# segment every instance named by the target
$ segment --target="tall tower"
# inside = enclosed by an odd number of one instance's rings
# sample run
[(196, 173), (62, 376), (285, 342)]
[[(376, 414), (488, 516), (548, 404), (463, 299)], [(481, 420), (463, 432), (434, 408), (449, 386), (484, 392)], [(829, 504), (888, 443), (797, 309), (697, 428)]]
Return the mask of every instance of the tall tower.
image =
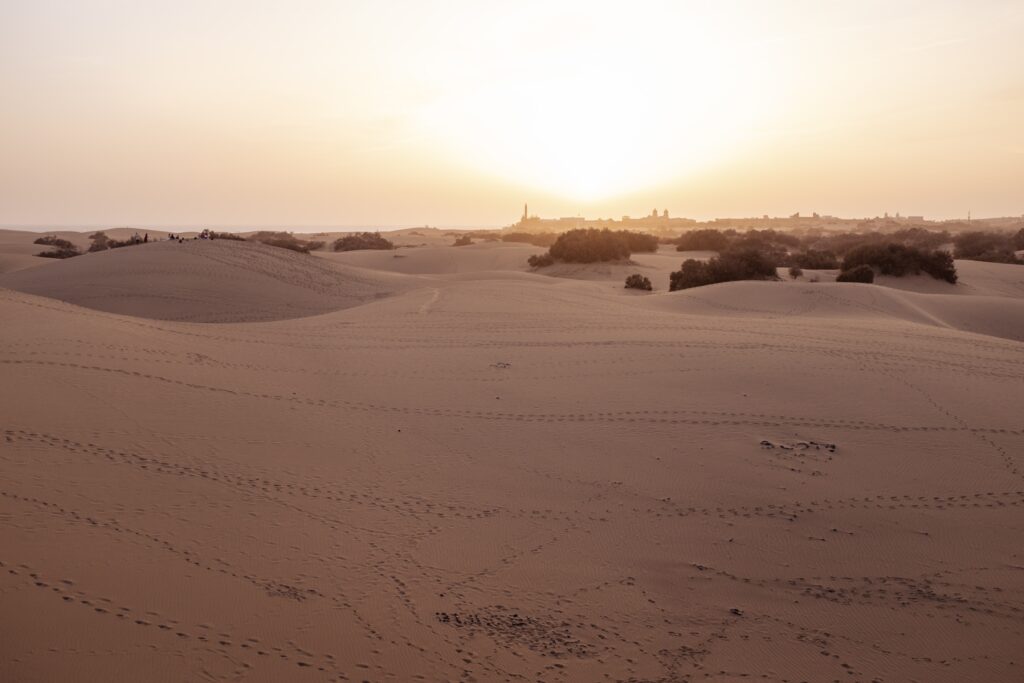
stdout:
[(524, 202), (524, 210), (522, 218), (523, 223), (524, 222), (528, 220), (528, 204)]

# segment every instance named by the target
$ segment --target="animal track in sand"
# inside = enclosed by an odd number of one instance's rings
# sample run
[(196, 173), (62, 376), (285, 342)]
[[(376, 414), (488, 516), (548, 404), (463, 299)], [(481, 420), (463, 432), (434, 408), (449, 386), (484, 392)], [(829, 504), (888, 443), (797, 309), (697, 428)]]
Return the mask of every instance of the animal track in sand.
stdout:
[[(18, 441), (43, 444), (73, 452), (86, 453), (115, 463), (129, 465), (154, 473), (199, 478), (245, 491), (281, 503), (280, 495), (372, 507), (388, 512), (417, 518), (425, 516), (476, 519), (490, 517), (500, 512), (500, 508), (476, 508), (448, 503), (437, 503), (413, 496), (383, 497), (358, 491), (288, 483), (244, 474), (218, 471), (208, 466), (202, 467), (175, 463), (165, 458), (106, 448), (95, 444), (86, 444), (54, 435), (18, 430), (6, 429), (2, 432), (9, 443)], [(294, 509), (308, 515), (313, 513), (291, 505)], [(336, 520), (336, 524), (349, 524)]]
[(283, 660), (295, 663), (297, 667), (330, 673), (344, 678), (345, 672), (338, 669), (336, 656), (332, 653), (316, 654), (290, 643), (286, 646), (264, 645), (258, 638), (242, 637), (230, 632), (213, 633), (210, 624), (196, 624), (189, 627), (182, 626), (180, 622), (152, 611), (144, 611), (126, 606), (116, 606), (112, 599), (91, 594), (78, 588), (78, 583), (68, 578), (48, 579), (27, 565), (0, 560), (0, 579), (28, 584), (58, 596), (64, 604), (84, 606), (95, 615), (116, 618), (143, 628), (155, 627), (154, 632), (165, 632), (168, 636), (181, 641), (195, 641), (209, 644), (220, 654), (228, 658), (243, 656), (275, 656)]
[(321, 592), (313, 588), (304, 588), (273, 579), (266, 579), (234, 567), (222, 559), (210, 560), (202, 557), (193, 551), (179, 547), (159, 535), (146, 531), (126, 527), (113, 520), (104, 520), (92, 515), (83, 514), (58, 504), (33, 497), (23, 496), (11, 492), (0, 490), (1, 497), (34, 505), (64, 518), (73, 523), (80, 523), (117, 534), (135, 537), (180, 557), (186, 563), (205, 570), (243, 580), (265, 591), (268, 596), (288, 598), (300, 602), (315, 597), (324, 597)]
[[(347, 400), (303, 397), (294, 394), (287, 396), (238, 390), (191, 382), (136, 371), (53, 361), (0, 360), (2, 364), (50, 366), (95, 372), (102, 372), (175, 385), (194, 390), (214, 392), (255, 399), (295, 403), (311, 407), (373, 412), (384, 412), (442, 417), (499, 421), (620, 423), (625, 422), (646, 422), (719, 426), (752, 425), (771, 427), (795, 426), (872, 431), (998, 434), (1024, 436), (1024, 429), (964, 426), (932, 425), (906, 425), (856, 420), (782, 416), (756, 413), (706, 411), (702, 410), (618, 411), (583, 413), (508, 413), (440, 408), (394, 406)], [(682, 415), (707, 416), (703, 420)]]

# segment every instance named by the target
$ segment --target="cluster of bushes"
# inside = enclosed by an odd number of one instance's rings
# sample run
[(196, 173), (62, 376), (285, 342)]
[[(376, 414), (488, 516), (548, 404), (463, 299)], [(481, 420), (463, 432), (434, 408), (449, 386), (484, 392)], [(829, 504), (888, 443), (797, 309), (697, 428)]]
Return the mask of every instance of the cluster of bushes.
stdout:
[(731, 235), (716, 229), (702, 229), (683, 234), (676, 241), (677, 251), (723, 251), (729, 246), (731, 238), (736, 234), (735, 230), (728, 231)]
[(874, 282), (874, 271), (872, 267), (864, 264), (842, 271), (836, 278), (836, 282), (848, 282), (865, 283), (870, 284)]
[(326, 243), (322, 241), (302, 240), (296, 237), (291, 233), (279, 231), (260, 231), (253, 234), (250, 239), (264, 244), (270, 246), (287, 249), (298, 252), (307, 254), (311, 251), (322, 249)]
[(137, 235), (126, 240), (117, 240), (109, 237), (103, 231), (99, 231), (89, 236), (89, 238), (92, 242), (88, 250), (90, 253), (142, 244), (143, 240)]
[(883, 233), (874, 231), (827, 233), (823, 232), (814, 232), (803, 236), (800, 241), (803, 248), (827, 251), (842, 255), (854, 248), (867, 244), (883, 244), (894, 243), (926, 250), (934, 250), (951, 242), (952, 238), (948, 230), (936, 231), (918, 227), (910, 227)]
[(991, 262), (1019, 264), (1024, 264), (1024, 260), (1017, 257), (1015, 251), (1024, 250), (1024, 227), (1014, 234), (975, 231), (959, 234), (954, 238), (955, 254), (957, 258)]
[(938, 250), (929, 251), (896, 243), (886, 244), (865, 244), (850, 250), (843, 259), (842, 270), (844, 274), (860, 266), (866, 266), (885, 275), (900, 276), (924, 272), (935, 278), (954, 284), (958, 280), (952, 256), (949, 252)]
[(800, 242), (799, 238), (791, 234), (770, 229), (763, 230), (751, 229), (741, 233), (733, 229), (722, 230), (707, 228), (685, 233), (675, 240), (677, 251), (723, 251), (727, 249), (768, 248), (778, 251), (785, 251), (789, 248), (799, 246)]
[(767, 255), (755, 249), (737, 249), (725, 251), (706, 262), (689, 259), (683, 263), (681, 269), (670, 274), (670, 291), (678, 290), (730, 281), (777, 279), (776, 263)]
[(208, 234), (210, 240), (218, 239), (238, 241), (246, 241), (244, 237), (234, 233), (224, 232), (217, 232), (211, 230)]
[[(884, 275), (899, 275), (925, 273), (954, 284), (957, 278), (951, 255), (937, 248), (954, 241), (957, 246), (957, 256), (961, 258), (978, 258), (1010, 263), (1018, 262), (1013, 252), (1018, 238), (1024, 249), (1024, 229), (1015, 235), (992, 233), (966, 233), (955, 238), (947, 231), (933, 231), (913, 226), (884, 234), (876, 232), (816, 233), (799, 236), (771, 230), (749, 230), (743, 233), (732, 230), (703, 229), (684, 234), (677, 241), (677, 250), (713, 250), (725, 254), (729, 252), (757, 252), (768, 262), (781, 266), (791, 266), (791, 277), (799, 277), (804, 269), (820, 270), (841, 268), (845, 273), (842, 281), (869, 282), (864, 271), (850, 272), (862, 264)], [(706, 263), (706, 267), (691, 265), (679, 279), (680, 283), (699, 282), (710, 283), (723, 276)]]
[(875, 232), (845, 232), (837, 233), (818, 230), (800, 235), (768, 229), (764, 230), (753, 229), (742, 232), (732, 229), (721, 230), (708, 228), (685, 233), (675, 240), (678, 251), (723, 251), (727, 249), (755, 248), (782, 254), (792, 262), (779, 265), (795, 265), (803, 268), (828, 269), (839, 267), (834, 261), (852, 249), (867, 244), (883, 244), (894, 243), (931, 251), (954, 240), (948, 231), (934, 231), (914, 226), (885, 233)]
[(533, 255), (528, 258), (528, 265), (533, 268), (539, 268), (554, 265), (555, 260), (548, 251), (539, 255)]
[(533, 268), (557, 262), (588, 263), (613, 261), (627, 259), (633, 252), (652, 252), (658, 249), (658, 239), (652, 235), (623, 230), (615, 231), (604, 229), (589, 228), (572, 230), (558, 236), (550, 247), (548, 254), (541, 256), (532, 256), (528, 261)]
[(77, 256), (81, 254), (80, 250), (70, 241), (50, 235), (34, 239), (34, 244), (43, 245), (53, 247), (51, 251), (43, 251), (35, 255), (42, 257), (62, 259)]
[(333, 244), (333, 250), (336, 252), (343, 251), (366, 250), (390, 250), (395, 248), (393, 243), (389, 240), (383, 237), (378, 233), (364, 232), (347, 235), (336, 240)]
[(516, 243), (525, 243), (540, 247), (549, 247), (553, 245), (558, 236), (553, 233), (537, 233), (513, 232), (504, 234), (500, 237), (503, 242)]
[(551, 256), (555, 261), (586, 263), (612, 261), (630, 258), (631, 252), (628, 239), (620, 232), (614, 232), (610, 230), (591, 228), (571, 230), (559, 236), (549, 250)]
[(640, 274), (632, 274), (627, 277), (625, 281), (625, 288), (640, 289), (638, 290), (651, 291), (652, 289), (652, 283), (648, 278)]
[(473, 244), (472, 237), (470, 234), (466, 234), (456, 237), (453, 246), (459, 247), (460, 246), (467, 246)]
[(821, 251), (813, 249), (805, 249), (807, 250), (790, 255), (788, 260), (794, 267), (816, 270), (826, 270), (838, 268), (839, 264), (836, 254), (830, 251)]

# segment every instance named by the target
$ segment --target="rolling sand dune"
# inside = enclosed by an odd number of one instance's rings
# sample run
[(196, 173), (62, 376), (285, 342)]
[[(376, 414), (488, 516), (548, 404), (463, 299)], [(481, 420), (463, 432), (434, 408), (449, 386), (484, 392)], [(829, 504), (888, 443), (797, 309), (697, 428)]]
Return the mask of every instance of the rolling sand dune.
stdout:
[(521, 244), (489, 243), (474, 244), (457, 248), (450, 247), (450, 239), (447, 246), (431, 246), (390, 251), (357, 251), (334, 253), (318, 251), (317, 255), (334, 262), (378, 270), (410, 274), (450, 274), (472, 272), (509, 270), (522, 271), (526, 269), (528, 256), (543, 253), (547, 249)]
[(0, 277), (0, 519), (0, 681), (296, 681), (1020, 681), (1024, 675), (1024, 421), (1024, 349), (1015, 271), (980, 268), (984, 294), (932, 294), (836, 283), (734, 283), (674, 294), (624, 292), (619, 283), (558, 278), (518, 271), (511, 262), (529, 250), (497, 245), (430, 251), (307, 257), (245, 244), (217, 242), (134, 246)]
[(89, 254), (0, 277), (0, 286), (61, 300), (99, 310), (155, 319), (218, 322), (270, 320), (307, 316), (358, 305), (403, 288), (399, 278), (382, 274), (355, 273), (330, 265), (315, 257), (253, 243), (197, 240), (183, 242), (159, 242)]
[[(964, 296), (952, 294), (924, 294), (870, 285), (846, 283), (803, 283), (732, 282), (682, 291), (670, 297), (649, 297), (646, 303), (660, 310), (675, 310), (683, 313), (775, 319), (808, 317), (814, 319), (845, 318), (871, 320), (893, 320), (952, 328), (992, 336), (1024, 341), (1024, 298), (1016, 299), (1000, 296)], [(947, 291), (957, 289), (943, 284)]]

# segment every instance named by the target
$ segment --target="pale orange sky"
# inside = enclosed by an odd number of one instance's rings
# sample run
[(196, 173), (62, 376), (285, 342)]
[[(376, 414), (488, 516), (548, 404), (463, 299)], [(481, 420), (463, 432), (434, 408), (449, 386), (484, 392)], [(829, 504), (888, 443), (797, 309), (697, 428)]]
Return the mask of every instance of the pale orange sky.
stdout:
[(898, 212), (936, 217), (1024, 215), (1024, 4), (1020, 0), (961, 2), (921, 1), (581, 2), (261, 2), (256, 0), (191, 2), (2, 0), (0, 9), (0, 225), (505, 225), (517, 219), (524, 201), (539, 215), (640, 216), (655, 207), (695, 218), (804, 212), (862, 216)]

